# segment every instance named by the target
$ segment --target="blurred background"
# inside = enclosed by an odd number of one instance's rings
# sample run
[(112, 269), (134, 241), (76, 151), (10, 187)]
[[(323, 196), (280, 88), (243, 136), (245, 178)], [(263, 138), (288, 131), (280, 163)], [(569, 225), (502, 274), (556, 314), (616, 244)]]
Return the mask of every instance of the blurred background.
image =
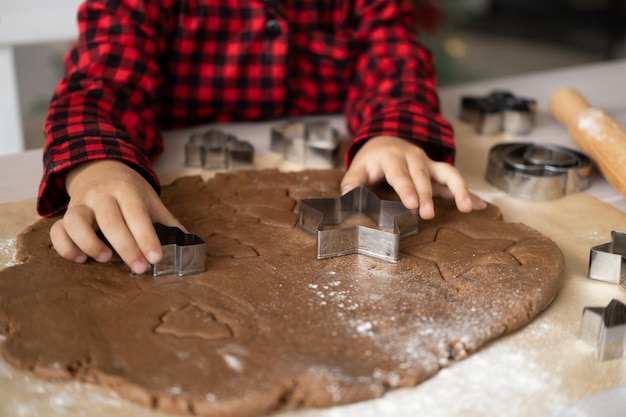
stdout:
[[(434, 54), (440, 87), (498, 77), (602, 61), (626, 58), (625, 34), (626, 30), (626, 0), (412, 0), (421, 38)], [(14, 51), (20, 104), (26, 147), (30, 149), (43, 146), (42, 126), (48, 102), (56, 84), (62, 75), (62, 59), (69, 43), (38, 43), (17, 46)]]

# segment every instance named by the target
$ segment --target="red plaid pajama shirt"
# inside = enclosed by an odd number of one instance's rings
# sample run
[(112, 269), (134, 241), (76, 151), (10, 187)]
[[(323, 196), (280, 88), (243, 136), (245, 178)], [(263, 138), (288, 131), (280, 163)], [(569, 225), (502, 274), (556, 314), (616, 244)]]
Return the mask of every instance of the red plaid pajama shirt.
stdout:
[(80, 37), (77, 44), (65, 57), (66, 74), (55, 90), (44, 127), (46, 138), (43, 160), (44, 168), (37, 208), (42, 217), (61, 213), (70, 201), (63, 182), (64, 171), (82, 162), (105, 158), (120, 159), (140, 172), (158, 192), (159, 184), (150, 164), (164, 149), (160, 131), (215, 122), (264, 120), (302, 115), (344, 113), (353, 141), (346, 158), (346, 164), (366, 139), (380, 135), (391, 135), (413, 140), (425, 149), (432, 159), (452, 162), (454, 154), (453, 132), (449, 123), (440, 115), (431, 55), (418, 43), (411, 7), (403, 0), (88, 0), (80, 7), (78, 15)]

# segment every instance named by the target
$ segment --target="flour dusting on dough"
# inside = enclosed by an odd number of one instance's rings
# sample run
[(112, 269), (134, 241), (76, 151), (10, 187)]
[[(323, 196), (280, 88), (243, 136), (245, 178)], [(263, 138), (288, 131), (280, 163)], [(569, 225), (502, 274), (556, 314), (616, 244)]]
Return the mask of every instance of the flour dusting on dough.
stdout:
[(244, 368), (243, 364), (240, 359), (233, 355), (229, 354), (224, 354), (222, 357), (229, 367), (235, 371), (240, 373), (243, 372)]
[[(388, 392), (383, 398), (326, 410), (322, 413), (315, 410), (308, 410), (298, 413), (298, 417), (336, 417), (351, 416), (368, 417), (391, 416), (423, 416), (436, 417), (463, 416), (470, 417), (487, 416), (510, 417), (527, 417), (523, 410), (528, 410), (523, 403), (532, 397), (538, 404), (539, 409), (552, 410), (568, 403), (568, 398), (559, 395), (559, 387), (566, 382), (558, 372), (548, 371), (542, 360), (531, 351), (515, 345), (515, 341), (510, 341), (493, 345), (480, 355), (474, 355), (448, 368), (440, 370), (436, 377), (424, 382), (414, 389)], [(539, 338), (554, 337), (558, 339), (561, 335), (550, 326), (538, 324), (532, 328), (533, 337)], [(392, 379), (394, 375), (388, 375), (378, 368), (373, 375), (381, 379)], [(480, 386), (480, 390), (472, 389)]]

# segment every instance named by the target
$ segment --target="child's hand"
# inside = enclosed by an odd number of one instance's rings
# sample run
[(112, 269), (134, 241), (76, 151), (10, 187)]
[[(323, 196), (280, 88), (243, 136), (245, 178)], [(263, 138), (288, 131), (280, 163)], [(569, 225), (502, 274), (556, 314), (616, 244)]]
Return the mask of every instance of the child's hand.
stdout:
[(91, 257), (100, 262), (108, 262), (113, 254), (111, 250), (95, 233), (100, 230), (113, 248), (134, 273), (141, 274), (147, 270), (148, 263), (158, 263), (162, 256), (161, 245), (153, 226), (153, 222), (158, 222), (168, 226), (176, 226), (185, 230), (164, 205), (150, 184), (138, 173), (124, 163), (113, 160), (97, 160), (80, 165), (70, 171), (66, 178), (66, 187), (71, 198), (67, 210), (62, 219), (57, 221), (51, 228), (50, 234), (54, 248), (62, 257), (81, 263)]
[(459, 210), (463, 212), (469, 212), (475, 209), (484, 209), (487, 205), (480, 198), (470, 193), (462, 176), (458, 170), (450, 164), (431, 160), (421, 148), (415, 144), (401, 138), (390, 136), (378, 136), (368, 140), (356, 154), (342, 181), (342, 192), (345, 193), (358, 186), (372, 184), (385, 179), (396, 191), (404, 205), (410, 209), (419, 209), (419, 215), (426, 220), (434, 217), (433, 195), (454, 199)]

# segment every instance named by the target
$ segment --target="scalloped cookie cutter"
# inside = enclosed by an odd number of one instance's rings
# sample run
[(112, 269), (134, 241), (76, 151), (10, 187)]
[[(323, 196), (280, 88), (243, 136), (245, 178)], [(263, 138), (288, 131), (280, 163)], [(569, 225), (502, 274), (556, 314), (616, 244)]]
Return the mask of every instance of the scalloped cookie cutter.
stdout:
[(241, 140), (235, 135), (225, 133), (217, 129), (211, 129), (202, 133), (193, 133), (189, 138), (185, 146), (185, 165), (191, 167), (202, 167), (208, 170), (223, 170), (234, 171), (242, 169), (249, 169), (253, 168), (254, 158), (254, 147), (249, 142)]
[(611, 231), (611, 241), (603, 244), (592, 247), (590, 251), (589, 261), (588, 278), (615, 284), (620, 284), (626, 289), (626, 232)]
[(155, 230), (162, 246), (162, 251), (163, 255), (160, 263), (154, 264), (149, 264), (148, 272), (155, 277), (164, 275), (173, 274), (180, 276), (185, 276), (204, 272), (207, 270), (206, 261), (206, 246), (204, 241), (195, 234), (187, 233), (176, 227), (169, 227), (155, 222)]
[(302, 163), (305, 167), (321, 169), (332, 168), (336, 165), (336, 159), (339, 147), (339, 135), (337, 130), (331, 127), (330, 123), (326, 120), (318, 121), (289, 121), (281, 125), (272, 127), (270, 134), (270, 149), (275, 152), (282, 154), (285, 159), (292, 162)]
[[(402, 238), (418, 233), (418, 214), (407, 209), (401, 202), (395, 201), (381, 200), (372, 191), (362, 186), (354, 189), (338, 198), (314, 198), (301, 200), (301, 204), (298, 223), (301, 229), (317, 236), (317, 259), (321, 259), (352, 254), (361, 254), (394, 263), (399, 260), (399, 243)], [(327, 229), (325, 225), (338, 225), (357, 213), (362, 213), (378, 225), (382, 230), (361, 226)]]
[(526, 134), (535, 126), (536, 100), (526, 98), (518, 97), (505, 90), (495, 90), (485, 96), (465, 96), (461, 97), (461, 110), (459, 118), (463, 121), (471, 123), (479, 134), (488, 135), (504, 131), (516, 134)]
[(580, 333), (580, 339), (584, 342), (597, 348), (598, 354), (598, 359), (603, 361), (622, 357), (626, 351), (626, 305), (617, 299), (613, 299), (606, 307), (585, 307), (583, 310)]

